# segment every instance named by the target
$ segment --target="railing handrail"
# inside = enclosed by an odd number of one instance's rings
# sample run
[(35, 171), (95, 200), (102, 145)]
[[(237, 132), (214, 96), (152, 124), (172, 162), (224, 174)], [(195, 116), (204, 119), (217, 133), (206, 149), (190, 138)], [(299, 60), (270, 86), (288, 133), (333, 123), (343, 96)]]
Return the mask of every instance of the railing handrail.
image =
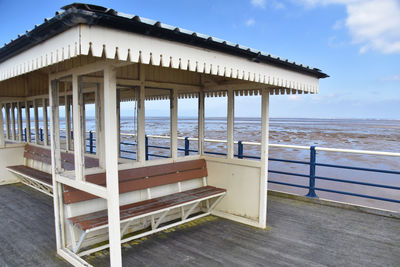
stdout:
[[(334, 152), (355, 154), (374, 155), (383, 156), (400, 157), (400, 153), (395, 152), (364, 150), (349, 149), (337, 148), (319, 147), (315, 146), (315, 150), (317, 151)], [(310, 150), (312, 146), (293, 145), (281, 144), (269, 144), (269, 147), (284, 148), (299, 149), (306, 150)], [(243, 145), (248, 145), (261, 146), (261, 143), (257, 142), (242, 141), (234, 141), (234, 144), (238, 144), (239, 142)], [(211, 139), (207, 138), (203, 141), (213, 143), (227, 143), (227, 140)], [(163, 135), (145, 135), (149, 138), (169, 139), (171, 136)], [(178, 137), (178, 140), (185, 140), (186, 138), (190, 141), (198, 141), (198, 138), (194, 137)], [(120, 133), (120, 135), (125, 136), (136, 136), (136, 134), (124, 133)], [(96, 131), (86, 131), (86, 133), (96, 133)], [(65, 130), (66, 129), (60, 129)]]

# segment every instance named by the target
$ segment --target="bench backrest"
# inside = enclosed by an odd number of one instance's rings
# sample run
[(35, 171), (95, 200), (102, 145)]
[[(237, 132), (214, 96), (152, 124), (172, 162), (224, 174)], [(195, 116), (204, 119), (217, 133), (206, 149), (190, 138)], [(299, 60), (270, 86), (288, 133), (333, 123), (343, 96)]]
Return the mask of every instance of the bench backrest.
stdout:
[[(132, 191), (145, 189), (189, 180), (207, 177), (206, 161), (203, 159), (198, 160), (193, 160), (189, 161), (166, 164), (144, 167), (118, 171), (119, 180), (119, 190), (120, 194)], [(67, 204), (98, 198), (95, 196), (68, 186), (64, 186), (64, 202)], [(86, 181), (97, 184), (97, 185), (106, 186), (106, 175), (105, 173), (86, 175)]]
[[(51, 165), (51, 150), (47, 148), (35, 146), (28, 144), (25, 145), (24, 158), (44, 163), (45, 164)], [(69, 153), (61, 152), (61, 158), (62, 168), (69, 171), (74, 169), (74, 153)], [(99, 163), (98, 159), (93, 158), (89, 157), (85, 157), (85, 167), (89, 168), (98, 167)]]

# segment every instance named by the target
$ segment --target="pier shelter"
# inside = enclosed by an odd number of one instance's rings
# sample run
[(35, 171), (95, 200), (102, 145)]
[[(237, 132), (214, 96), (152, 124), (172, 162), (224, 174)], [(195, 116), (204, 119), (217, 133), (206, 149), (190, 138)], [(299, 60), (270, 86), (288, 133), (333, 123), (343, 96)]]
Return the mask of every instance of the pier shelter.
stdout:
[[(0, 123), (4, 130), (0, 132), (0, 184), (22, 182), (53, 197), (57, 246), (57, 253), (73, 265), (88, 266), (81, 257), (109, 247), (111, 266), (121, 266), (121, 243), (150, 234), (211, 214), (260, 228), (265, 228), (267, 224), (268, 139), (269, 101), (270, 95), (293, 94), (313, 94), (318, 92), (319, 79), (327, 77), (323, 72), (249, 48), (212, 37), (98, 6), (83, 4), (70, 4), (51, 18), (7, 44), (0, 51)], [(236, 158), (234, 146), (234, 99), (244, 95), (257, 95), (261, 97), (262, 132), (261, 161)], [(170, 102), (170, 132), (169, 137), (170, 153), (167, 158), (148, 160), (146, 151), (145, 102), (162, 99)], [(226, 157), (204, 154), (205, 97), (227, 97), (227, 123)], [(178, 100), (182, 98), (196, 98), (198, 102), (198, 155), (180, 155), (178, 145)], [(120, 157), (120, 104), (126, 101), (135, 102), (135, 108), (132, 113), (135, 119), (135, 160)], [(94, 104), (96, 119), (95, 141), (96, 151), (86, 152), (86, 104)]]

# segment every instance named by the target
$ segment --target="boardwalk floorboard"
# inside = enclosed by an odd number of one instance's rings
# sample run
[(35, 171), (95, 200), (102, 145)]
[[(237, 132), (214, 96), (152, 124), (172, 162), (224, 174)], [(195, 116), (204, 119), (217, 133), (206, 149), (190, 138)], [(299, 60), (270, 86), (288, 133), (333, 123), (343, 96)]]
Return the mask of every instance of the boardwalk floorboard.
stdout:
[[(211, 216), (173, 229), (167, 233), (162, 232), (138, 241), (131, 241), (123, 246), (123, 266), (400, 266), (400, 220), (351, 210), (308, 203), (269, 195), (268, 206), (268, 232)], [(2, 228), (0, 232), (0, 266), (67, 266), (64, 262), (56, 257), (53, 218), (52, 199), (23, 185), (0, 186), (0, 224)], [(85, 258), (95, 266), (108, 266), (108, 252), (104, 251)]]

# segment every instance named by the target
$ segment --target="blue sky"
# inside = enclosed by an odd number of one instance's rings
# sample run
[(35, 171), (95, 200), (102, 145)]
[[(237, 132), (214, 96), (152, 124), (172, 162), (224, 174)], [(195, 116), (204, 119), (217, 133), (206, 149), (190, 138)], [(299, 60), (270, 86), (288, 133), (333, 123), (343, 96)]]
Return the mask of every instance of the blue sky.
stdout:
[[(142, 16), (180, 27), (211, 35), (257, 49), (310, 66), (320, 68), (332, 77), (320, 81), (320, 95), (271, 96), (271, 107), (270, 112), (272, 117), (362, 118), (400, 119), (400, 0), (279, 0), (181, 1), (130, 1), (88, 1), (91, 3), (109, 7), (121, 12)], [(0, 18), (0, 42), (4, 44), (37, 24), (41, 24), (44, 18), (54, 16), (54, 12), (71, 1), (16, 1), (0, 0), (0, 7), (2, 11)], [(237, 101), (237, 116), (257, 116), (259, 112), (259, 99), (245, 98)], [(226, 102), (217, 99), (208, 101), (211, 113), (221, 117), (226, 112), (219, 107)], [(190, 105), (182, 105), (181, 112), (189, 111)]]

